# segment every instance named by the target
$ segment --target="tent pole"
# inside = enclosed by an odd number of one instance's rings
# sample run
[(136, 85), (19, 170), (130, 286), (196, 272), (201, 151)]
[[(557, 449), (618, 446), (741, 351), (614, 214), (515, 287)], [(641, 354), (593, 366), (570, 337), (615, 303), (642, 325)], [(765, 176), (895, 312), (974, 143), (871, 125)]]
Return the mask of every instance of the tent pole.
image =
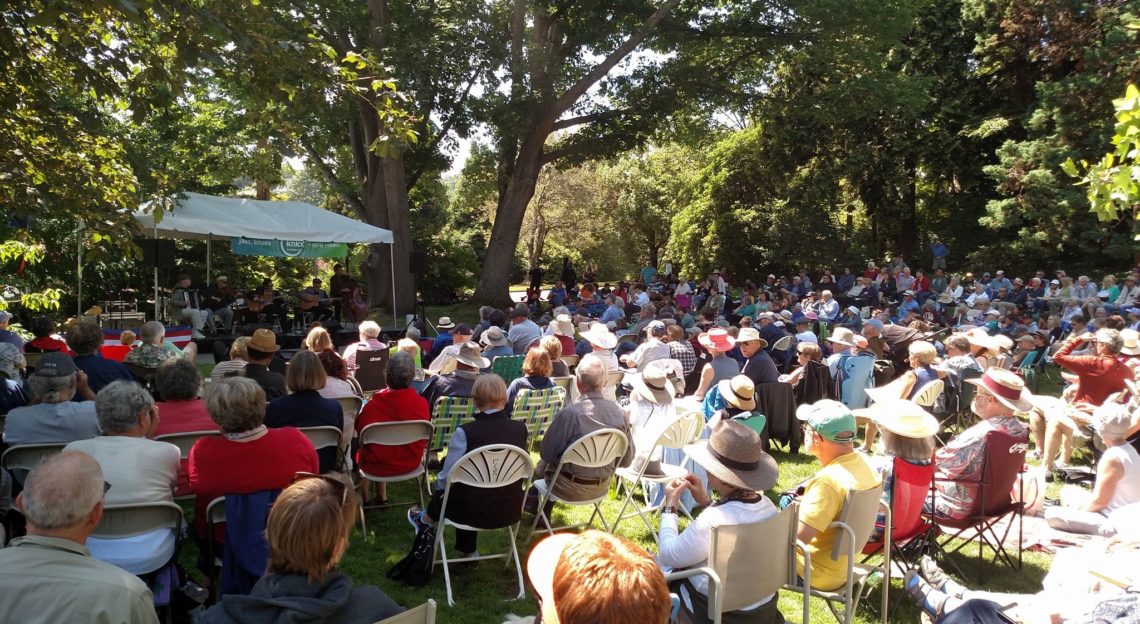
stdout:
[(206, 240), (206, 274), (203, 286), (206, 287), (210, 286), (213, 282), (211, 280), (212, 273), (211, 272), (211, 248), (212, 238), (208, 236)]
[(390, 257), (391, 279), (391, 299), (394, 323), (393, 328), (395, 330), (400, 326), (397, 315), (396, 294), (395, 264), (394, 261), (394, 241), (390, 246)]
[(77, 233), (77, 318), (82, 316), (82, 283), (83, 279), (82, 260), (82, 240), (85, 223), (83, 219), (79, 219)]
[(159, 289), (157, 241), (158, 237), (157, 232), (157, 220), (154, 226), (153, 238), (155, 249), (153, 271), (153, 285), (154, 307), (154, 321), (160, 321), (161, 317), (159, 312), (160, 302)]

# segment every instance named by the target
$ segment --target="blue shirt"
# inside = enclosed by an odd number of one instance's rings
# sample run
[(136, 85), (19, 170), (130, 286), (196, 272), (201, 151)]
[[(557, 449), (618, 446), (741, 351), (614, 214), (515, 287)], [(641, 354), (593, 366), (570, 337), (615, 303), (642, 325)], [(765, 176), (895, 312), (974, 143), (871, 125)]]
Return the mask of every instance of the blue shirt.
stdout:
[(437, 335), (433, 341), (432, 347), (428, 357), (429, 361), (438, 356), (445, 347), (452, 345), (453, 341), (453, 338), (450, 332), (446, 332)]
[(615, 321), (625, 317), (624, 308), (615, 305), (613, 306), (608, 306), (601, 316), (598, 322), (607, 323), (611, 321)]
[(0, 342), (7, 342), (12, 344), (22, 351), (24, 346), (24, 341), (17, 334), (6, 329), (0, 329)]
[(948, 250), (945, 244), (939, 242), (931, 245), (930, 247), (933, 257), (938, 258), (942, 258), (948, 256)]
[(658, 272), (656, 268), (649, 266), (643, 267), (640, 271), (640, 276), (642, 283), (648, 285), (652, 283), (654, 277)]
[(103, 387), (116, 380), (135, 381), (135, 377), (125, 364), (103, 358), (99, 353), (90, 355), (78, 355), (73, 358), (76, 367), (86, 373), (88, 380), (88, 384), (92, 391), (98, 393)]

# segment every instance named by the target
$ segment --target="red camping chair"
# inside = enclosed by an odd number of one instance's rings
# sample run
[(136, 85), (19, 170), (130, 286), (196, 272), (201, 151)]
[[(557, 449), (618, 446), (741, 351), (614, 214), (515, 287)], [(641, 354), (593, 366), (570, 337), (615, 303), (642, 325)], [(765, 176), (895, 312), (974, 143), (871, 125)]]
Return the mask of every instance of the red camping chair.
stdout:
[[(905, 562), (914, 564), (925, 551), (926, 546), (925, 538), (932, 526), (923, 515), (923, 506), (932, 495), (934, 468), (933, 462), (927, 465), (917, 465), (895, 456), (893, 463), (893, 479), (891, 489), (891, 509), (892, 527), (891, 538), (892, 559), (901, 556)], [(881, 551), (885, 545), (882, 541), (867, 543), (862, 551), (863, 555), (872, 555)], [(911, 548), (912, 542), (916, 542), (916, 548)], [(903, 563), (899, 562), (900, 569), (904, 570)], [(881, 520), (876, 523), (881, 528)]]
[[(987, 546), (994, 552), (993, 562), (1001, 561), (1013, 569), (1021, 570), (1024, 504), (1013, 500), (1011, 491), (1024, 467), (1024, 461), (1027, 450), (1027, 440), (1016, 438), (1000, 431), (991, 431), (984, 437), (984, 455), (979, 482), (979, 491), (974, 500), (975, 507), (966, 519), (935, 518), (936, 524), (958, 531), (937, 544), (937, 548), (948, 554), (957, 552), (974, 540), (978, 541), (979, 557), (984, 558), (984, 551)], [(996, 525), (1004, 518), (1015, 514), (1018, 527), (1017, 557), (1016, 564), (1004, 544), (1013, 526), (1012, 519), (1000, 536)], [(952, 550), (944, 550), (950, 541), (964, 537), (968, 537)], [(992, 566), (980, 566), (983, 574)]]

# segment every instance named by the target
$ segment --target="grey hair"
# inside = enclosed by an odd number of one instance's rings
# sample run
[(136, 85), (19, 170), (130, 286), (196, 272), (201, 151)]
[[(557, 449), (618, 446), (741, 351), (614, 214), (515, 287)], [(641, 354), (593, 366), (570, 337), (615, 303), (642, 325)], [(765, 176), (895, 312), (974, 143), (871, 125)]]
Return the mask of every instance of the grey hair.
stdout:
[(197, 397), (202, 384), (202, 377), (196, 365), (187, 358), (178, 357), (165, 360), (158, 366), (155, 377), (156, 391), (163, 401), (181, 401), (193, 399)]
[(478, 313), (481, 320), (484, 321), (488, 320), (490, 312), (494, 309), (492, 306), (483, 305), (485, 306), (480, 306)]
[(24, 356), (18, 347), (11, 343), (5, 342), (0, 343), (0, 352), (4, 352), (0, 357), (0, 371), (6, 374), (11, 378), (15, 377), (16, 370), (26, 366), (26, 361)]
[(146, 390), (136, 382), (131, 381), (117, 380), (102, 388), (98, 393), (96, 399), (96, 410), (104, 436), (120, 434), (138, 425), (141, 413), (150, 410), (154, 405), (154, 400)]
[(605, 363), (601, 358), (588, 353), (579, 363), (576, 369), (576, 376), (581, 392), (595, 392), (603, 389), (606, 383), (608, 376), (608, 371)]
[(148, 321), (142, 325), (140, 332), (140, 340), (145, 343), (154, 343), (165, 335), (165, 328), (162, 323), (155, 321)]
[(1105, 328), (1097, 331), (1095, 335), (1096, 339), (1099, 344), (1104, 344), (1112, 354), (1116, 354), (1120, 352), (1123, 346), (1123, 338), (1118, 330)]
[(931, 461), (935, 446), (935, 438), (931, 436), (920, 438), (913, 438), (899, 435), (880, 427), (880, 433), (882, 437), (883, 448), (886, 455), (897, 457), (910, 462)]
[(367, 320), (360, 323), (359, 328), (359, 334), (367, 338), (375, 338), (380, 335), (381, 330), (380, 326), (374, 321)]
[(411, 326), (407, 328), (405, 333), (405, 337), (414, 341), (420, 340), (422, 335), (419, 329), (415, 326)]
[(399, 351), (389, 359), (386, 368), (386, 379), (388, 387), (395, 389), (403, 389), (408, 387), (415, 375), (415, 365), (414, 358), (407, 351)]
[(104, 497), (104, 477), (100, 466), (90, 455), (76, 451), (64, 451), (51, 457), (29, 472), (21, 498), (21, 507), (29, 525), (39, 529), (56, 530), (76, 527), (86, 520), (96, 506)]
[(257, 427), (263, 423), (266, 407), (266, 396), (264, 391), (254, 380), (243, 377), (228, 377), (212, 383), (207, 387), (205, 399), (207, 412), (223, 432), (234, 433), (248, 431)]
[(33, 373), (28, 380), (28, 391), (33, 402), (48, 403), (59, 403), (69, 401), (74, 395), (76, 388), (76, 380), (75, 375), (63, 377), (47, 377)]

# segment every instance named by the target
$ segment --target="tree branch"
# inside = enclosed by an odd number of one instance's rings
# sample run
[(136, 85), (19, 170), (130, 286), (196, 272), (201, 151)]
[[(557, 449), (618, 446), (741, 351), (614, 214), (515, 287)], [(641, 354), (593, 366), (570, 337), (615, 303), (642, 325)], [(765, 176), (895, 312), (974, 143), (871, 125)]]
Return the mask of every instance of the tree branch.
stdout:
[(299, 137), (299, 142), (304, 149), (310, 162), (318, 171), (333, 190), (339, 194), (342, 198), (353, 210), (360, 220), (367, 221), (367, 215), (363, 204), (360, 198), (344, 190), (343, 185), (336, 176), (330, 165), (325, 161), (308, 140)]
[(609, 109), (575, 117), (566, 118), (555, 122), (553, 128), (555, 131), (620, 116), (630, 111), (630, 109)]
[(570, 108), (588, 89), (602, 79), (611, 70), (634, 50), (651, 34), (670, 11), (680, 4), (681, 0), (667, 0), (650, 16), (639, 30), (631, 35), (602, 61), (573, 85), (560, 97), (552, 104), (552, 111), (555, 115), (559, 115)]
[[(444, 124), (431, 142), (424, 149), (424, 153), (431, 154), (450, 130), (458, 116), (454, 111), (452, 115), (448, 116)], [(462, 108), (479, 76), (482, 74), (485, 64), (481, 64), (473, 73), (462, 93), (453, 106), (451, 110), (455, 111)], [(422, 166), (409, 176), (406, 188), (409, 190), (413, 188), (426, 169), (426, 166)]]

